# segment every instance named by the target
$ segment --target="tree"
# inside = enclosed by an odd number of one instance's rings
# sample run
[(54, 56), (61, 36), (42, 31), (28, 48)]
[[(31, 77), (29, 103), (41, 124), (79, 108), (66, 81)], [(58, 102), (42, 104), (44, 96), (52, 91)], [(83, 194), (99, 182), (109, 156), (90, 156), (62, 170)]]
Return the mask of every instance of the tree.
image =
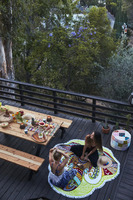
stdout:
[(5, 0), (1, 0), (0, 5), (0, 75), (1, 77), (10, 79), (14, 78), (14, 73), (12, 61), (12, 1)]
[(124, 0), (106, 0), (106, 7), (109, 12), (115, 16), (115, 20), (114, 29), (116, 30), (116, 34), (117, 38), (120, 38), (122, 30), (122, 25), (125, 23), (127, 23), (127, 10), (123, 9), (123, 4)]
[(112, 99), (114, 99), (122, 101), (127, 101), (130, 94), (131, 94), (133, 86), (133, 72), (132, 68), (133, 58), (133, 48), (123, 48), (123, 46), (120, 46), (116, 54), (113, 55), (110, 59), (108, 68), (103, 70), (99, 76), (99, 91), (101, 91), (101, 95), (104, 97)]
[[(91, 92), (95, 93), (97, 84), (96, 80), (102, 66), (106, 68), (108, 60), (112, 53), (112, 51), (115, 51), (116, 45), (107, 15), (107, 10), (104, 8), (92, 7), (88, 14), (87, 12), (83, 14), (76, 8), (77, 2), (73, 2), (72, 0), (64, 0), (60, 1), (54, 0), (45, 0), (47, 1), (40, 0), (32, 1), (22, 0), (17, 1), (12, 0), (11, 9), (12, 7), (12, 20), (10, 24), (11, 26), (11, 32), (7, 30), (6, 34), (11, 35), (11, 39), (13, 42), (13, 60), (15, 71), (15, 76), (17, 80), (54, 87), (62, 89), (70, 90), (87, 93)], [(6, 19), (4, 13), (2, 13), (2, 19)], [(3, 27), (7, 23), (1, 20)], [(77, 19), (75, 19), (73, 14), (77, 14)], [(7, 4), (2, 3), (2, 6)]]
[(112, 15), (116, 16), (117, 10), (117, 6), (118, 0), (106, 0), (106, 7), (109, 12), (111, 12)]
[[(15, 41), (14, 51), (15, 69), (15, 75), (18, 80), (22, 80), (27, 82), (31, 82), (31, 80), (34, 80), (33, 76), (35, 75), (37, 71), (41, 68), (43, 60), (46, 58), (41, 56), (46, 56), (41, 52), (42, 48), (41, 50), (42, 43), (44, 45), (43, 50), (44, 52), (47, 47), (44, 43), (44, 41), (47, 41), (47, 36), (50, 31), (55, 27), (59, 27), (60, 26), (60, 22), (63, 18), (63, 23), (67, 23), (68, 18), (72, 17), (71, 16), (71, 1), (64, 0), (60, 1), (54, 0), (48, 0), (44, 1), (42, 0), (39, 0), (35, 1), (29, 1), (24, 4), (25, 5), (24, 10), (25, 15), (22, 16), (21, 24), (22, 25), (18, 27), (18, 34)], [(65, 16), (69, 13), (69, 17)], [(34, 57), (31, 55), (35, 54)], [(31, 65), (29, 64), (34, 63)], [(76, 1), (74, 4), (75, 5)]]
[[(57, 5), (63, 6), (62, 7), (63, 12), (65, 12), (65, 7), (64, 9), (63, 5), (67, 5), (69, 8), (69, 1), (65, 0), (60, 1), (54, 0), (45, 0), (47, 1), (39, 0), (35, 0), (37, 1), (31, 0), (30, 1), (24, 0), (1, 0), (0, 3), (0, 73), (1, 77), (5, 78), (14, 79), (14, 67), (16, 60), (18, 65), (19, 64), (17, 59), (16, 58), (13, 66), (12, 51), (13, 53), (13, 57), (17, 58), (17, 56), (20, 56), (22, 60), (25, 64), (24, 65), (25, 70), (27, 70), (26, 67), (26, 58), (29, 54), (31, 50), (30, 47), (32, 42), (33, 42), (36, 32), (43, 27), (41, 22), (45, 19), (49, 19), (49, 17), (46, 17), (51, 15), (51, 11), (56, 10)], [(29, 80), (30, 76), (30, 75), (26, 73), (27, 80)], [(46, 23), (48, 23), (48, 20), (46, 20)], [(23, 68), (19, 69), (17, 70), (23, 70), (21, 69)], [(13, 44), (13, 48), (12, 50), (12, 46)]]
[(111, 52), (115, 50), (116, 46), (113, 36), (109, 21), (107, 17), (107, 13), (105, 8), (98, 8), (94, 7), (90, 10), (90, 14), (86, 13), (83, 17), (76, 21), (71, 19), (65, 24), (62, 25), (58, 20), (58, 26), (53, 27), (53, 29), (46, 32), (42, 32), (37, 35), (36, 39), (33, 44), (32, 48), (33, 50), (28, 58), (28, 67), (31, 71), (32, 76), (31, 78), (32, 82), (39, 84), (43, 84), (52, 87), (86, 93), (93, 92), (93, 95), (96, 91), (96, 81), (98, 74), (101, 69), (101, 65), (105, 67), (108, 62), (108, 58), (111, 56)]
[(107, 11), (106, 9), (101, 7), (102, 8), (93, 7), (90, 11), (89, 16), (89, 20), (91, 25), (95, 27), (96, 27), (97, 37), (98, 41), (97, 41), (99, 45), (99, 55), (97, 59), (96, 57), (96, 62), (97, 62), (101, 65), (105, 67), (107, 66), (108, 62), (108, 57), (109, 59), (113, 51), (115, 51), (117, 45), (117, 41), (115, 44), (115, 38), (114, 33), (111, 28), (109, 19), (108, 19), (107, 15)]
[(94, 5), (98, 5), (98, 0), (80, 0), (80, 5), (83, 6), (89, 6), (87, 7)]
[(123, 0), (123, 4), (122, 7), (123, 11), (127, 12), (128, 23), (127, 23), (129, 28), (132, 28), (133, 30), (133, 11), (132, 13), (133, 7), (133, 1), (131, 0)]

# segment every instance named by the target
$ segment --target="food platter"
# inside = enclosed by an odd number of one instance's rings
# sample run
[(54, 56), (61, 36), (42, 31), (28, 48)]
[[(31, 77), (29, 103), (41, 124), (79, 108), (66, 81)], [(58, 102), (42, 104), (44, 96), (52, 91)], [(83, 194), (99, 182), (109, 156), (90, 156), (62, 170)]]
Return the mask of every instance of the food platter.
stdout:
[(0, 122), (11, 122), (12, 120), (12, 116), (6, 117), (3, 112), (0, 116)]
[(36, 142), (43, 143), (47, 141), (47, 138), (45, 134), (42, 133), (43, 134), (42, 135), (41, 139), (39, 136), (40, 135), (38, 134), (42, 134), (36, 131), (33, 135), (32, 133), (32, 139), (36, 141)]

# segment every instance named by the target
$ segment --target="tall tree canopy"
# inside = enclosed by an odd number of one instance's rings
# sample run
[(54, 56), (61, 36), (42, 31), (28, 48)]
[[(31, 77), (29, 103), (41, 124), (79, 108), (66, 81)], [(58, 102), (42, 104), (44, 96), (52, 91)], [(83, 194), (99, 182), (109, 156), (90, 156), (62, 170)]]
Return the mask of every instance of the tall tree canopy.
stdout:
[[(76, 92), (94, 93), (96, 86), (96, 81), (98, 74), (102, 67), (107, 67), (108, 60), (112, 53), (116, 48), (116, 43), (114, 39), (113, 33), (110, 27), (110, 23), (107, 16), (107, 12), (106, 8), (93, 6), (87, 14), (87, 12), (81, 13), (76, 7), (78, 1), (66, 0), (44, 0), (29, 0), (31, 1), (23, 0), (14, 1), (16, 0), (4, 0), (0, 3), (1, 13), (0, 11), (1, 35), (1, 41), (2, 45), (0, 47), (5, 53), (4, 39), (9, 39), (11, 45), (13, 42), (13, 65), (11, 64), (9, 68), (5, 61), (5, 69), (11, 69), (11, 73), (7, 74), (6, 78), (14, 78), (13, 67), (14, 65), (15, 72), (15, 78), (18, 80), (64, 89), (78, 91)], [(5, 15), (9, 15), (8, 8), (10, 8), (10, 18)], [(3, 69), (3, 65), (0, 65), (0, 69)], [(10, 52), (12, 53), (12, 48), (10, 48)], [(9, 23), (10, 26), (5, 27)], [(8, 30), (4, 29), (8, 27)], [(11, 60), (12, 62), (12, 55)]]
[(133, 73), (132, 69), (133, 57), (133, 48), (123, 48), (123, 45), (120, 45), (119, 49), (118, 49), (116, 54), (113, 55), (110, 59), (109, 63), (109, 67), (101, 72), (99, 76), (99, 81), (98, 79), (100, 90), (100, 94), (105, 97), (105, 94), (107, 98), (125, 101), (127, 101), (130, 94), (131, 94), (133, 87)]
[[(66, 7), (69, 8), (70, 6), (70, 2), (66, 0), (59, 1), (53, 0), (35, 0), (37, 1), (31, 0), (30, 1), (24, 0), (1, 0), (0, 3), (0, 75), (5, 78), (14, 79), (14, 69), (12, 59), (12, 44), (13, 46), (13, 57), (17, 57), (19, 54), (19, 56), (23, 54), (23, 58), (24, 57), (29, 54), (30, 50), (30, 45), (33, 41), (35, 37), (36, 32), (42, 28), (43, 27), (42, 23), (43, 19), (48, 25), (50, 18), (52, 22), (51, 16), (53, 11), (59, 11), (58, 7), (62, 7), (62, 12), (64, 13), (66, 12)], [(22, 48), (23, 50), (24, 48), (23, 53), (22, 52)], [(15, 62), (14, 65), (16, 64)]]
[(37, 29), (31, 42), (31, 36), (26, 42), (23, 46), (25, 53), (21, 53), (21, 58), (24, 64), (20, 64), (20, 56), (16, 59), (18, 63), (16, 69), (17, 76), (22, 78), (22, 70), (23, 72), (23, 80), (28, 76), (27, 80), (34, 83), (48, 85), (52, 87), (83, 92), (90, 92), (94, 91), (95, 84), (97, 75), (101, 69), (101, 65), (105, 67), (111, 54), (111, 52), (115, 50), (116, 46), (114, 40), (112, 31), (110, 27), (110, 23), (107, 17), (107, 12), (105, 8), (92, 7), (89, 13), (81, 14), (83, 15), (76, 14), (72, 16), (69, 9), (69, 14), (65, 12), (65, 13), (62, 17), (58, 17), (55, 12), (51, 16), (52, 22), (49, 17), (49, 22), (43, 21), (43, 26), (41, 25), (40, 29)]

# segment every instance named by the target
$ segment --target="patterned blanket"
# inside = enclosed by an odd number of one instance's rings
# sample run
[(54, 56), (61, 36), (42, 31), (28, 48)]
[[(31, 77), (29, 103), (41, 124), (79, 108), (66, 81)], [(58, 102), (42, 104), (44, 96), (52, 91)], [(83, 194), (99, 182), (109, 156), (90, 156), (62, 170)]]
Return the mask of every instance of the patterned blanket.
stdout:
[[(82, 198), (91, 195), (95, 190), (96, 189), (103, 187), (104, 184), (108, 181), (110, 181), (117, 177), (120, 172), (120, 165), (119, 161), (115, 158), (112, 152), (112, 151), (105, 147), (103, 147), (104, 153), (104, 154), (112, 160), (112, 163), (110, 167), (106, 168), (97, 167), (95, 168), (92, 166), (90, 162), (84, 161), (81, 160), (70, 151), (71, 146), (73, 145), (80, 144), (84, 144), (84, 140), (78, 140), (74, 139), (76, 140), (70, 140), (69, 142), (56, 145), (58, 148), (68, 154), (70, 158), (66, 166), (65, 166), (68, 170), (72, 168), (72, 167), (76, 169), (77, 170), (77, 174), (75, 176), (68, 184), (65, 188), (61, 189), (51, 184), (48, 177), (48, 181), (51, 186), (56, 192), (68, 197), (73, 198)], [(49, 165), (49, 169), (50, 171), (50, 167)]]

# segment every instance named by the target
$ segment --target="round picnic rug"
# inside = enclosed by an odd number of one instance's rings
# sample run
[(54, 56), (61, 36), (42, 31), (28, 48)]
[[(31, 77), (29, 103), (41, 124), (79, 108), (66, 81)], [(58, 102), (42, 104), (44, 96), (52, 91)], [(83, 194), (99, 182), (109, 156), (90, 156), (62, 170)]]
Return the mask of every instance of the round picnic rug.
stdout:
[[(50, 185), (53, 189), (55, 191), (58, 193), (71, 198), (81, 198), (86, 197), (92, 194), (95, 190), (100, 188), (104, 186), (105, 183), (114, 179), (119, 175), (120, 171), (120, 165), (119, 161), (115, 158), (112, 152), (112, 151), (105, 147), (103, 147), (103, 155), (105, 155), (111, 159), (112, 163), (110, 167), (106, 168), (97, 167), (95, 168), (92, 166), (90, 162), (84, 161), (81, 160), (70, 151), (71, 146), (73, 145), (80, 144), (84, 145), (84, 140), (80, 140), (74, 139), (75, 140), (71, 140), (66, 143), (57, 144), (56, 147), (58, 147), (60, 150), (65, 152), (70, 157), (68, 162), (65, 167), (67, 168), (67, 170), (71, 169), (72, 167), (76, 169), (77, 173), (74, 178), (70, 181), (66, 187), (62, 189), (55, 186), (50, 182), (49, 175), (48, 177), (48, 181)], [(50, 164), (48, 167), (50, 172)]]

